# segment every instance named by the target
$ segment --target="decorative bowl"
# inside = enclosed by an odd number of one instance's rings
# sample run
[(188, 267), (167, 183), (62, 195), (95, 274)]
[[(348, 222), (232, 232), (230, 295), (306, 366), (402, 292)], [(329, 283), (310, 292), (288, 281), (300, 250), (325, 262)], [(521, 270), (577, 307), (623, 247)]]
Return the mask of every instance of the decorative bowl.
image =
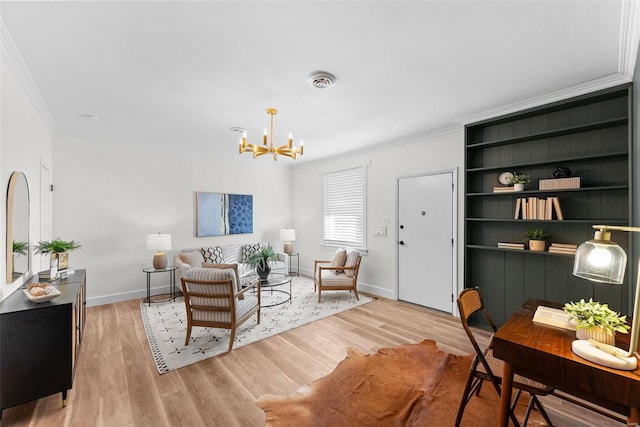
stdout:
[(54, 288), (55, 292), (48, 294), (40, 296), (35, 296), (31, 295), (27, 289), (23, 289), (24, 294), (26, 295), (29, 300), (35, 303), (41, 303), (49, 301), (61, 295), (60, 291)]

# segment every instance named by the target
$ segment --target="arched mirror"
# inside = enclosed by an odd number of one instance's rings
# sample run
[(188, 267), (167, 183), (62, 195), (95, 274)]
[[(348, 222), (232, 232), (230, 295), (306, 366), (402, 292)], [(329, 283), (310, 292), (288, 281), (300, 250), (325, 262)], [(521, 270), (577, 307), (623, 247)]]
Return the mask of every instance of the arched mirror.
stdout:
[(29, 191), (26, 176), (21, 172), (13, 172), (10, 178), (7, 193), (7, 227), (6, 231), (7, 245), (6, 251), (7, 259), (6, 265), (7, 279), (7, 283), (12, 283), (28, 273), (30, 265), (29, 228)]

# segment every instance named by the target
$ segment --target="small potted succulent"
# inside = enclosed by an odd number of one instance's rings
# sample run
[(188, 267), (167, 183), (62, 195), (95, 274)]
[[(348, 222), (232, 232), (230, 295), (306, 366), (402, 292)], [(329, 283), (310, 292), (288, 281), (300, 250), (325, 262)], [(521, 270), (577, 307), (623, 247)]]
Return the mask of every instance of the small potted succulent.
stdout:
[(523, 191), (524, 189), (524, 184), (527, 184), (531, 182), (529, 175), (517, 173), (510, 177), (508, 182), (514, 186), (514, 191)]
[(534, 251), (545, 251), (546, 245), (546, 240), (549, 236), (549, 233), (545, 232), (542, 228), (537, 228), (535, 229), (530, 229), (525, 232), (526, 239), (528, 240), (529, 246), (529, 250)]
[(256, 270), (257, 275), (259, 276), (261, 280), (266, 280), (271, 270), (269, 263), (269, 261), (275, 261), (279, 258), (277, 254), (271, 245), (266, 245), (257, 250), (250, 255), (246, 259), (246, 263)]
[(591, 297), (587, 303), (583, 298), (578, 302), (574, 302), (566, 303), (563, 310), (568, 314), (570, 321), (575, 322), (576, 326), (576, 332), (578, 339), (592, 339), (612, 345), (615, 345), (615, 332), (627, 333), (630, 328), (626, 320), (626, 315), (622, 316), (618, 313), (610, 309), (607, 304), (592, 301)]

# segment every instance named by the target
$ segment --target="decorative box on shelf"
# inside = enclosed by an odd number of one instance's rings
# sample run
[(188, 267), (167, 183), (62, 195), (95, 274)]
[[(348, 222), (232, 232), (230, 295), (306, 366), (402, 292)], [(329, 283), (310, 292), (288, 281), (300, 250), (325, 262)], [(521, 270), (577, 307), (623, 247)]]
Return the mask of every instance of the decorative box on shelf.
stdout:
[(539, 182), (539, 190), (546, 190), (569, 189), (580, 188), (580, 177), (571, 177), (569, 178), (547, 179), (541, 179)]

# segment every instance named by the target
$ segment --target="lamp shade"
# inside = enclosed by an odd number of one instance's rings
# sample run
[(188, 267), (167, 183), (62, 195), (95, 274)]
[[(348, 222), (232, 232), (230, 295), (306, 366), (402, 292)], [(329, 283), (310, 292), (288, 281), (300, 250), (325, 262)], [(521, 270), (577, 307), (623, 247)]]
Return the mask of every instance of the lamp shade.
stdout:
[(149, 234), (147, 238), (147, 250), (167, 250), (171, 249), (172, 243), (171, 234), (154, 233), (156, 234)]
[(573, 272), (575, 276), (597, 282), (615, 284), (623, 284), (627, 260), (627, 256), (624, 250), (614, 242), (606, 238), (600, 238), (596, 232), (596, 238), (583, 243), (578, 247), (576, 251)]
[(287, 229), (281, 229), (280, 232), (280, 240), (282, 241), (289, 242), (294, 241), (296, 240), (296, 236), (295, 229), (289, 228)]

